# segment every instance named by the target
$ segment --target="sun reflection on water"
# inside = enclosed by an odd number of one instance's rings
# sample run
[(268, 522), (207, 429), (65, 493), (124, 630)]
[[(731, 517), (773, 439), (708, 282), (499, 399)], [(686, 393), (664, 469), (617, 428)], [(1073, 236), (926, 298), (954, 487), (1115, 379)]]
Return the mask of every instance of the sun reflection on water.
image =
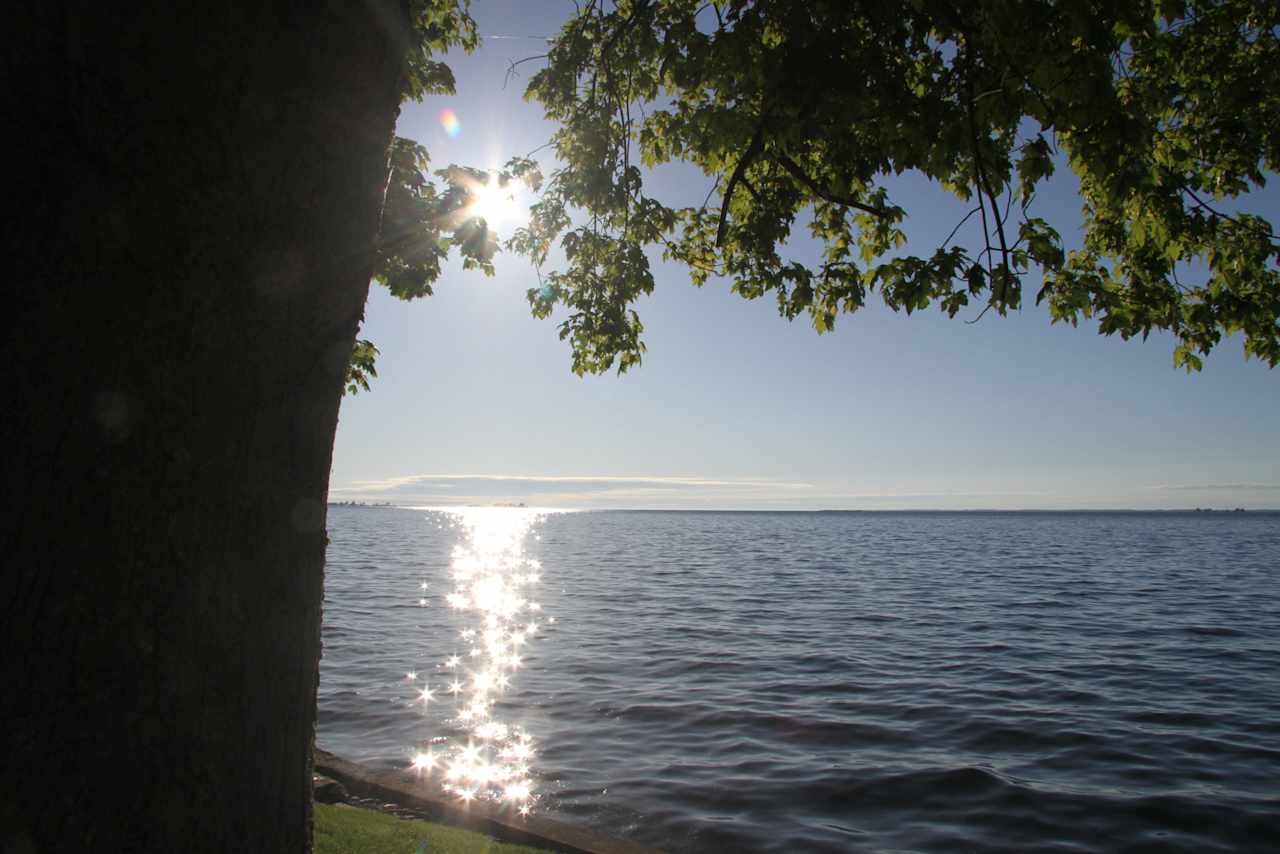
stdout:
[(529, 766), (536, 753), (533, 737), (519, 726), (495, 718), (496, 699), (506, 693), (523, 662), (521, 651), (541, 630), (541, 606), (534, 598), (541, 576), (542, 564), (524, 554), (524, 543), (534, 526), (550, 511), (526, 508), (491, 507), (487, 508), (428, 508), (451, 515), (463, 541), (451, 551), (452, 590), (443, 600), (473, 624), (459, 633), (460, 649), (439, 661), (435, 683), (417, 671), (406, 674), (406, 682), (412, 685), (417, 704), (452, 703), (451, 723), (466, 734), (466, 744), (440, 745), (449, 739), (432, 738), (433, 747), (414, 753), (409, 766), (421, 776), (434, 779), (464, 803), (480, 798), (506, 805), (525, 816), (537, 800)]

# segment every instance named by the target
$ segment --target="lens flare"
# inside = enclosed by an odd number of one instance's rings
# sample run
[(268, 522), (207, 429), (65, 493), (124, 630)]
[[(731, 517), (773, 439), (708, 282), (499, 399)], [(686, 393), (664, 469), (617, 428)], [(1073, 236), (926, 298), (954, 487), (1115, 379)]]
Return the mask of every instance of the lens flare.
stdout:
[(454, 110), (450, 109), (445, 109), (440, 114), (440, 122), (447, 135), (451, 138), (457, 138), (461, 131), (461, 124)]

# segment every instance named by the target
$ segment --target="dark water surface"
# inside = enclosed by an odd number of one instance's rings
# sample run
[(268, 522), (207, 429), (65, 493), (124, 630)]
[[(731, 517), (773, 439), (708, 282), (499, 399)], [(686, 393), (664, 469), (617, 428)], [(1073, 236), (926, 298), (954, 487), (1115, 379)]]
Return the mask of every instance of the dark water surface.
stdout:
[[(404, 768), (423, 749), (441, 760), (425, 777), (446, 780), (446, 760), (467, 746), (493, 752), (492, 776), (513, 743), (530, 747), (504, 774), (529, 779), (534, 811), (674, 851), (1280, 851), (1280, 514), (881, 513), (859, 514), (590, 512), (533, 518), (519, 561), (506, 557), (500, 571), (541, 575), (496, 612), (452, 607), (446, 597), (480, 576), (450, 577), (480, 532), (439, 511), (331, 508), (318, 743), (340, 755), (376, 766)], [(487, 740), (460, 713), (491, 650), (469, 654), (484, 633), (511, 638), (524, 619), (539, 624), (525, 639), (505, 690), (491, 685), (488, 718), (509, 728)], [(417, 691), (425, 684), (434, 694), (424, 706)]]

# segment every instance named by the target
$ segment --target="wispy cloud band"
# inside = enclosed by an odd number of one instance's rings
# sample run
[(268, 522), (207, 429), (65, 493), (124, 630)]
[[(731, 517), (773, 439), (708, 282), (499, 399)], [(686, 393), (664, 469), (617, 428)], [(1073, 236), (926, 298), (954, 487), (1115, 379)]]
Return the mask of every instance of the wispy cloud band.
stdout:
[(562, 488), (585, 485), (597, 488), (650, 486), (668, 489), (720, 487), (784, 489), (811, 489), (813, 484), (753, 478), (723, 479), (677, 476), (525, 475), (499, 474), (420, 474), (373, 480), (352, 481), (349, 485), (335, 488), (333, 492), (352, 493), (383, 493), (417, 487), (455, 488), (459, 482), (520, 484), (526, 488), (544, 486)]
[(455, 504), (518, 500), (545, 506), (586, 507), (788, 508), (815, 509), (854, 506), (922, 506), (1031, 504), (1050, 494), (1041, 491), (955, 490), (941, 488), (895, 489), (856, 488), (768, 478), (746, 477), (735, 478), (692, 476), (475, 474), (448, 473), (411, 475), (356, 481), (332, 486), (330, 494), (334, 500), (387, 500), (398, 502)]
[(1223, 483), (1190, 483), (1150, 485), (1143, 488), (1148, 490), (1159, 491), (1240, 491), (1280, 491), (1280, 483), (1250, 482), (1227, 482)]

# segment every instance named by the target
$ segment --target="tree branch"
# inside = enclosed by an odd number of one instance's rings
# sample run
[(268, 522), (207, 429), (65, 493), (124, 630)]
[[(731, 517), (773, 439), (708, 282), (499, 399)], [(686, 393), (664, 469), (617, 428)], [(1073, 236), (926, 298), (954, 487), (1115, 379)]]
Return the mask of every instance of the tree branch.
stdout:
[(822, 188), (800, 168), (798, 164), (784, 153), (773, 156), (795, 180), (805, 186), (815, 195), (828, 202), (854, 208), (879, 218), (887, 218), (891, 215), (887, 210), (868, 205), (850, 197), (836, 194)]
[[(1247, 227), (1239, 219), (1229, 214), (1220, 211), (1202, 200), (1190, 187), (1183, 185), (1179, 189), (1192, 199), (1195, 207), (1205, 211), (1211, 215), (1230, 222), (1238, 226)], [(1275, 233), (1267, 231), (1262, 233), (1269, 241), (1274, 242), (1279, 239)]]
[(722, 246), (727, 222), (727, 217), (729, 206), (737, 185), (742, 178), (746, 169), (758, 155), (763, 144), (764, 125), (762, 123), (754, 134), (748, 147), (736, 165), (728, 181), (722, 200), (717, 231), (716, 244), (718, 248)]
[(975, 171), (980, 193), (985, 192), (990, 202), (1001, 249), (1001, 266), (1006, 274), (1010, 274), (1009, 263), (1009, 252), (1006, 239), (1003, 220), (1000, 214), (998, 201), (983, 168), (974, 108), (976, 102), (972, 94), (972, 82), (969, 86), (968, 111)]

